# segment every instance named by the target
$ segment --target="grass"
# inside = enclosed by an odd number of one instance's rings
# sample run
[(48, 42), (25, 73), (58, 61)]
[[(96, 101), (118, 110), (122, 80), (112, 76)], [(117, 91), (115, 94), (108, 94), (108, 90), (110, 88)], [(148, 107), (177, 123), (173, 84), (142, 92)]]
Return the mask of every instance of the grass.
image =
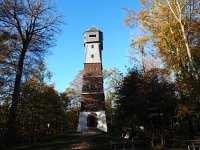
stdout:
[(71, 150), (75, 149), (84, 150), (105, 150), (109, 149), (109, 140), (113, 138), (114, 137), (104, 134), (100, 135), (85, 136), (69, 135), (63, 135), (52, 137), (49, 138), (44, 141), (39, 143), (27, 144), (5, 145), (7, 146), (2, 147), (6, 150)]
[[(66, 135), (63, 135), (51, 137), (48, 138), (44, 141), (38, 143), (26, 144), (5, 145), (3, 146), (4, 150), (76, 150), (109, 150), (110, 146), (110, 145), (109, 141), (115, 138), (117, 138), (116, 137), (106, 134), (97, 135), (85, 136), (79, 136), (75, 134), (70, 134)], [(136, 144), (136, 148), (133, 150), (148, 150), (148, 148), (138, 148)], [(185, 149), (167, 149), (170, 150), (187, 150)]]

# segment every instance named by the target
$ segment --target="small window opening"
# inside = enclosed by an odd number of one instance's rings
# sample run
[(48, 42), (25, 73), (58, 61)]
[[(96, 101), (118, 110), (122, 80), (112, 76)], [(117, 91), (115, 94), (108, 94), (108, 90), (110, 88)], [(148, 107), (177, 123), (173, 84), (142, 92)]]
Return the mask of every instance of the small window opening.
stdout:
[(89, 35), (89, 37), (96, 37), (96, 35)]
[(94, 54), (91, 54), (91, 58), (94, 58)]
[(94, 45), (91, 45), (91, 48), (94, 48)]

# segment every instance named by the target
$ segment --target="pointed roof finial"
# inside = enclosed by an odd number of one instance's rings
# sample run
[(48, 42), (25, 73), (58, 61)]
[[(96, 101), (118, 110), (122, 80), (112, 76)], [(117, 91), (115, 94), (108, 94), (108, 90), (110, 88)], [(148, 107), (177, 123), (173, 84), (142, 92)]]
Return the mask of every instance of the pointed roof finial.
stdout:
[(88, 31), (99, 31), (99, 29), (95, 26), (93, 25), (92, 27), (87, 30)]

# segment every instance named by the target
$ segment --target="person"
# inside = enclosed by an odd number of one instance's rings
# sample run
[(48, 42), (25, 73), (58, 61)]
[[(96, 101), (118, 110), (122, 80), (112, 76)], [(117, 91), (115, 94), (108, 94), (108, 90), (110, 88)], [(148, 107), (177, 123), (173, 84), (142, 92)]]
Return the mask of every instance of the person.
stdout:
[(130, 137), (130, 133), (128, 129), (126, 131), (126, 135), (124, 137), (125, 139), (129, 139)]
[(126, 134), (126, 130), (124, 128), (122, 131), (121, 137), (124, 138)]

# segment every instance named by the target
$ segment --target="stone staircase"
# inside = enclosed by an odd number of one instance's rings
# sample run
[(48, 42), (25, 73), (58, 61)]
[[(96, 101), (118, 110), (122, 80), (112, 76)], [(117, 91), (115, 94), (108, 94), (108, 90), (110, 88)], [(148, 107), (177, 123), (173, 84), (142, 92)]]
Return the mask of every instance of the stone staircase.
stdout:
[(90, 127), (88, 128), (84, 131), (81, 133), (79, 134), (86, 135), (97, 135), (102, 134), (102, 131), (96, 128)]

